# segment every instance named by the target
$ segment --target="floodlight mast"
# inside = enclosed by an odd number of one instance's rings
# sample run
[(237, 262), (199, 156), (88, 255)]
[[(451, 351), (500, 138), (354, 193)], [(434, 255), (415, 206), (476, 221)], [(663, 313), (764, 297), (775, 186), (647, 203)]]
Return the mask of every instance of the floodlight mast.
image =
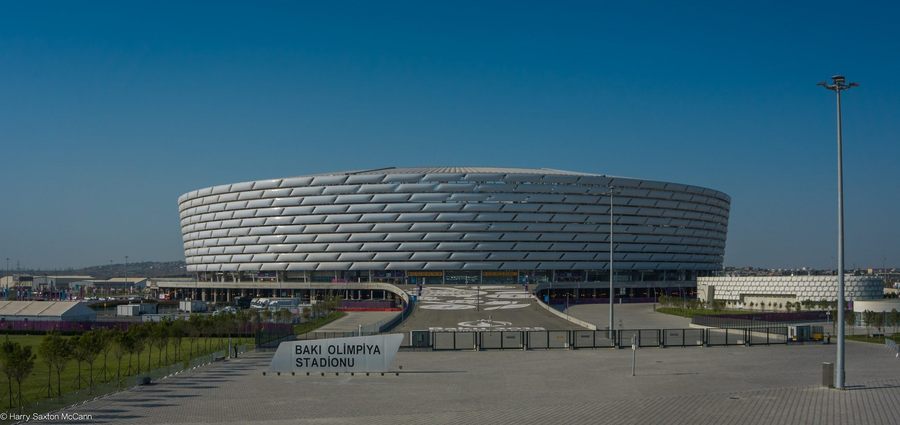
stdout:
[(837, 167), (838, 189), (838, 242), (837, 275), (838, 279), (837, 298), (837, 348), (837, 354), (835, 372), (835, 389), (841, 389), (845, 387), (845, 295), (844, 268), (844, 209), (842, 155), (842, 125), (841, 92), (857, 86), (857, 83), (847, 83), (845, 77), (841, 75), (833, 75), (831, 84), (823, 81), (817, 84), (836, 93), (837, 130)]

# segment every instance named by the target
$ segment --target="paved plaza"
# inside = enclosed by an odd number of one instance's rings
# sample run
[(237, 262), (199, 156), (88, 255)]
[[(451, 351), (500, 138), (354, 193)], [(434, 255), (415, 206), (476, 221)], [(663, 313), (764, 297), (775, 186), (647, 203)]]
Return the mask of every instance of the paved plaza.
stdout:
[(839, 391), (820, 388), (821, 362), (834, 360), (834, 345), (642, 349), (637, 352), (637, 376), (630, 377), (631, 351), (614, 349), (462, 352), (399, 352), (394, 367), (403, 371), (396, 375), (264, 376), (270, 354), (262, 353), (216, 364), (145, 387), (139, 387), (73, 408), (72, 412), (91, 414), (96, 423), (123, 424), (241, 424), (245, 423), (278, 424), (514, 423), (655, 424), (898, 424), (896, 406), (900, 404), (900, 361), (881, 346), (850, 342), (847, 347), (849, 390)]
[[(653, 307), (659, 304), (643, 303), (634, 304), (616, 304), (613, 309), (617, 329), (673, 329), (690, 327), (690, 319), (678, 316), (656, 312)], [(568, 307), (568, 312), (571, 316), (597, 325), (598, 329), (606, 329), (609, 322), (609, 304), (581, 304)]]
[[(393, 331), (407, 334), (411, 330), (465, 330), (480, 329), (503, 330), (514, 329), (557, 330), (578, 329), (582, 328), (552, 314), (536, 304), (535, 300), (521, 286), (474, 285), (457, 287), (449, 286), (432, 286), (423, 288), (422, 293), (411, 316)], [(410, 288), (408, 292), (416, 294), (415, 288)]]

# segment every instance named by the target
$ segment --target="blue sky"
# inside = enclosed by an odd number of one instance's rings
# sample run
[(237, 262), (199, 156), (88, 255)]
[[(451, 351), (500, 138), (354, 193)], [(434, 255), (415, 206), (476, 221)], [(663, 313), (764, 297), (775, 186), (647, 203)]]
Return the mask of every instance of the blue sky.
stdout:
[(844, 96), (848, 266), (900, 265), (900, 119), (900, 26), (895, 24), (900, 8), (895, 3), (759, 2), (627, 2), (451, 2), (146, 2), (3, 2), (0, 6), (0, 252), (27, 267), (53, 268), (138, 260), (182, 260), (176, 197), (192, 189), (223, 183), (365, 167), (433, 165), (487, 165), (556, 168), (689, 183), (722, 190), (733, 197), (725, 264), (782, 267), (831, 267), (835, 257), (836, 203), (834, 97), (814, 84), (839, 71), (862, 85)]

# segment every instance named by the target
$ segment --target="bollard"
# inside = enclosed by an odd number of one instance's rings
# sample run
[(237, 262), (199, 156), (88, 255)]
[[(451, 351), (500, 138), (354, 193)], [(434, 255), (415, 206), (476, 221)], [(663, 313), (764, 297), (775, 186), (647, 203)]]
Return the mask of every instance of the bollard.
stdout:
[(632, 364), (631, 377), (635, 376), (636, 361), (636, 357), (637, 345), (636, 336), (632, 335), (632, 344), (631, 346), (633, 354), (632, 357)]
[(834, 369), (834, 364), (829, 362), (822, 362), (822, 386), (828, 388), (834, 388), (834, 380), (835, 376)]

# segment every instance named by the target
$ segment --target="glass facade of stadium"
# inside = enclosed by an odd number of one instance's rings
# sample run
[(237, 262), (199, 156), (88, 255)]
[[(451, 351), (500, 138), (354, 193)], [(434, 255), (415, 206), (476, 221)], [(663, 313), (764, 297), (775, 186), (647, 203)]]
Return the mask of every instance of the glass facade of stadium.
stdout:
[(197, 190), (180, 196), (179, 203), (187, 267), (200, 282), (237, 282), (252, 288), (266, 288), (281, 283), (384, 282), (394, 284), (456, 285), (489, 284), (553, 285), (560, 290), (575, 288), (584, 296), (605, 297), (609, 278), (610, 222), (612, 218), (614, 267), (617, 291), (623, 296), (649, 296), (660, 293), (694, 293), (697, 277), (715, 274), (722, 266), (730, 202), (728, 195), (711, 189), (680, 184), (546, 169), (444, 167), (440, 168), (388, 168), (229, 184)]

